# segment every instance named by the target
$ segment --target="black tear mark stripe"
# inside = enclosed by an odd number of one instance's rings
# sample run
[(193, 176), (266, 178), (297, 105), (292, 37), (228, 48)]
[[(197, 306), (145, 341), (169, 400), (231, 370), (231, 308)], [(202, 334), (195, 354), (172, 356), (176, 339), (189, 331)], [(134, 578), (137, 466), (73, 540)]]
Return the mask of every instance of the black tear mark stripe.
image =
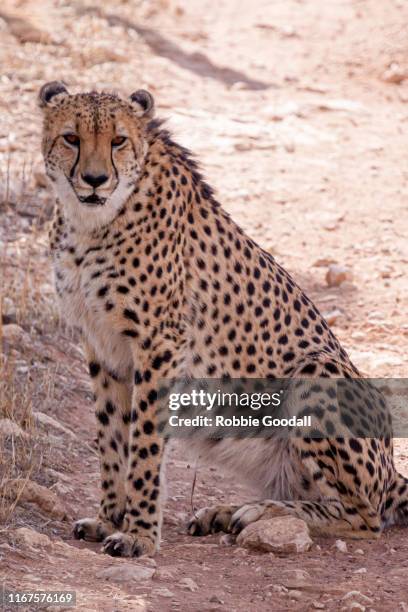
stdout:
[(78, 145), (77, 150), (77, 154), (76, 159), (72, 168), (71, 167), (70, 175), (71, 180), (74, 176), (75, 170), (78, 164), (80, 155), (80, 145)]
[(119, 180), (118, 172), (116, 166), (114, 162), (113, 155), (113, 149), (111, 146), (111, 162), (114, 172), (116, 180), (116, 181), (120, 181)]

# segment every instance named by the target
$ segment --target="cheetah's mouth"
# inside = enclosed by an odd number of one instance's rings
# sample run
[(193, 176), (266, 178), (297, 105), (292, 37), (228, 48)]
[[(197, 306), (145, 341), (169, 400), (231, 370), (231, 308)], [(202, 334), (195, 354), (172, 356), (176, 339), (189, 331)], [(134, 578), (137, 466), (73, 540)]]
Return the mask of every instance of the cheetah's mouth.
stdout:
[(106, 198), (102, 198), (100, 197), (94, 193), (86, 197), (79, 197), (79, 200), (83, 203), (92, 206), (101, 206), (105, 204), (106, 200)]

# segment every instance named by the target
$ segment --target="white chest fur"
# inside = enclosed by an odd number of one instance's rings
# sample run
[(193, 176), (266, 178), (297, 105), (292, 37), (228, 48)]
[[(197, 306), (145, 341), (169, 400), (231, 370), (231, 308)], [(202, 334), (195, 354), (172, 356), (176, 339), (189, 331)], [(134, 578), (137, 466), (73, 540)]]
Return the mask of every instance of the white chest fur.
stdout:
[(132, 357), (128, 340), (114, 326), (112, 313), (106, 311), (106, 302), (98, 297), (98, 291), (103, 281), (93, 276), (95, 269), (92, 265), (93, 261), (100, 256), (107, 260), (104, 265), (106, 269), (112, 264), (106, 254), (102, 256), (100, 251), (89, 251), (89, 245), (80, 243), (55, 251), (54, 259), (55, 282), (62, 316), (69, 325), (79, 329), (84, 340), (94, 351), (97, 359), (113, 372), (120, 376), (126, 376), (132, 364)]

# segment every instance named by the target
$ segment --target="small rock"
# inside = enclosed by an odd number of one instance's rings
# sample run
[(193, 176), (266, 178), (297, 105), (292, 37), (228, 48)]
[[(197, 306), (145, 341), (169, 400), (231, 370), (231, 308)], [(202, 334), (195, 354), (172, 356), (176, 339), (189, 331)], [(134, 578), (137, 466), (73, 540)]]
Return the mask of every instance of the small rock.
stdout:
[(367, 573), (367, 569), (364, 567), (358, 569), (353, 572), (355, 574), (363, 574)]
[(288, 594), (288, 596), (289, 598), (297, 600), (297, 601), (303, 598), (303, 595), (301, 591), (295, 590), (290, 590)]
[(72, 476), (58, 471), (53, 469), (54, 468), (47, 468), (44, 470), (46, 474), (54, 480), (57, 481), (61, 481), (65, 483), (66, 484), (72, 484)]
[(167, 598), (171, 598), (174, 597), (174, 593), (165, 587), (161, 587), (161, 588), (154, 589), (152, 592), (152, 595), (155, 595)]
[(327, 312), (323, 313), (323, 315), (325, 319), (329, 325), (334, 325), (338, 319), (338, 318), (342, 316), (343, 313), (339, 310), (338, 309), (334, 309), (334, 310)]
[(352, 281), (353, 277), (351, 270), (344, 266), (331, 264), (333, 265), (330, 265), (326, 274), (326, 281), (329, 287), (340, 286), (343, 282), (348, 281)]
[(312, 265), (315, 267), (327, 267), (331, 265), (331, 264), (335, 264), (338, 262), (337, 261), (331, 258), (318, 258)]
[(126, 56), (122, 54), (118, 53), (114, 50), (110, 48), (102, 47), (95, 47), (86, 50), (80, 54), (82, 62), (87, 66), (85, 67), (91, 67), (100, 64), (111, 62), (116, 62), (118, 63), (126, 61)]
[(351, 612), (365, 612), (366, 608), (361, 604), (357, 602), (353, 601), (347, 605), (346, 609)]
[(48, 32), (41, 30), (36, 27), (29, 21), (20, 17), (6, 14), (7, 13), (2, 12), (1, 17), (5, 20), (12, 35), (21, 43), (30, 43), (51, 44), (53, 41)]
[(325, 604), (324, 604), (321, 602), (313, 601), (312, 604), (313, 608), (318, 609), (325, 609)]
[(385, 71), (382, 76), (382, 80), (387, 83), (395, 84), (399, 84), (408, 78), (407, 72), (402, 69), (397, 63), (392, 63)]
[(3, 298), (1, 302), (1, 308), (2, 316), (6, 318), (6, 320), (13, 320), (10, 322), (15, 322), (16, 314), (16, 308), (14, 303), (12, 299), (6, 296)]
[(112, 580), (116, 582), (123, 582), (137, 580), (149, 580), (153, 577), (155, 570), (151, 568), (131, 563), (127, 564), (122, 564), (104, 569), (95, 574), (96, 578), (107, 580)]
[(287, 153), (294, 153), (296, 150), (295, 144), (292, 142), (287, 142), (284, 144), (284, 148)]
[(281, 578), (282, 584), (286, 587), (294, 589), (300, 589), (305, 586), (310, 585), (312, 581), (310, 574), (306, 571), (301, 569), (294, 569), (292, 570), (287, 570), (283, 572), (283, 576)]
[(179, 587), (180, 586), (187, 589), (192, 592), (198, 591), (199, 587), (196, 582), (192, 579), (188, 577), (184, 577), (186, 578), (181, 579), (179, 583)]
[(282, 585), (269, 585), (275, 593), (284, 594), (288, 593), (288, 589)]
[(14, 421), (8, 418), (3, 418), (5, 419), (0, 419), (0, 436), (9, 437), (13, 436), (16, 437), (27, 437), (28, 434)]
[(307, 525), (304, 521), (294, 517), (287, 516), (266, 520), (259, 520), (247, 526), (237, 537), (237, 544), (246, 548), (259, 550), (281, 554), (287, 554), (304, 552), (310, 549), (313, 543), (310, 537)]
[(343, 601), (346, 601), (350, 599), (354, 599), (358, 598), (359, 599), (363, 602), (369, 604), (373, 603), (372, 599), (366, 596), (359, 591), (355, 590), (349, 592), (345, 595), (342, 598)]
[(32, 414), (38, 422), (43, 425), (51, 427), (67, 435), (72, 439), (78, 439), (75, 433), (58, 421), (49, 415), (46, 414), (39, 411), (37, 411)]
[(40, 547), (48, 547), (51, 545), (51, 541), (49, 537), (34, 530), (30, 528), (21, 527), (17, 529), (12, 532), (12, 537), (16, 543), (22, 545), (26, 545), (33, 548)]
[(173, 572), (169, 569), (165, 567), (163, 568), (158, 568), (155, 574), (154, 578), (158, 580), (174, 580), (174, 576)]
[(385, 268), (382, 270), (380, 270), (380, 277), (384, 279), (388, 279), (391, 278), (393, 270), (394, 269), (389, 268)]
[(363, 550), (361, 549), (356, 549), (354, 552), (354, 553), (359, 555), (363, 555), (365, 554)]
[(20, 349), (31, 344), (31, 340), (29, 335), (19, 325), (11, 323), (3, 326), (2, 333), (4, 339), (11, 344), (18, 345)]
[(95, 557), (100, 554), (88, 548), (79, 549), (66, 542), (60, 541), (53, 541), (53, 549), (57, 554), (62, 556), (70, 560), (74, 557), (76, 560), (79, 558), (83, 560), (87, 564), (91, 566), (95, 563)]
[(336, 549), (343, 553), (347, 553), (348, 550), (346, 542), (342, 540), (336, 540), (335, 545)]
[(218, 595), (214, 594), (209, 598), (209, 602), (212, 603), (214, 603), (223, 604), (224, 602)]
[(248, 142), (239, 142), (234, 144), (234, 149), (238, 151), (243, 152), (251, 150), (253, 147), (252, 143)]
[(219, 541), (220, 545), (230, 547), (228, 546), (232, 546), (235, 544), (236, 538), (231, 534), (224, 534), (220, 537)]
[(6, 482), (1, 493), (11, 499), (15, 499), (19, 503), (23, 502), (34, 503), (45, 513), (51, 517), (58, 520), (64, 520), (69, 518), (66, 510), (61, 502), (54, 492), (35, 482), (23, 479), (15, 479)]

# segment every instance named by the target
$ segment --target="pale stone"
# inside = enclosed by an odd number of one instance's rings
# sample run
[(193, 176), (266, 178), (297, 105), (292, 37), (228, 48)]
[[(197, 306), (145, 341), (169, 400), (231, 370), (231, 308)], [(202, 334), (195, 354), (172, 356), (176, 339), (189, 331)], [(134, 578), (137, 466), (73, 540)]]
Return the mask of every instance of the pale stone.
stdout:
[(329, 267), (326, 274), (326, 281), (329, 287), (333, 287), (340, 286), (344, 281), (350, 281), (354, 278), (350, 269), (344, 266), (332, 264)]
[(165, 587), (161, 587), (161, 588), (154, 589), (152, 592), (153, 595), (162, 596), (160, 597), (170, 598), (174, 597), (174, 593)]
[(346, 609), (351, 612), (365, 612), (366, 608), (366, 607), (359, 603), (354, 601), (352, 601), (347, 605)]
[(312, 580), (311, 576), (307, 571), (300, 569), (292, 569), (284, 571), (281, 580), (282, 584), (286, 587), (293, 589), (300, 589), (311, 584)]
[(96, 578), (118, 582), (136, 581), (143, 580), (149, 580), (153, 577), (155, 570), (151, 568), (135, 564), (121, 564), (120, 565), (107, 568), (100, 571), (95, 574)]
[(61, 423), (49, 415), (46, 414), (39, 411), (33, 413), (35, 418), (40, 424), (51, 427), (67, 435), (73, 439), (77, 439), (76, 434), (66, 427)]
[(229, 547), (235, 544), (235, 538), (233, 535), (229, 534), (223, 534), (222, 536), (221, 534), (219, 541), (220, 545)]
[(406, 70), (405, 70), (396, 63), (394, 62), (385, 70), (382, 76), (382, 80), (387, 83), (395, 84), (399, 84), (408, 78), (408, 74)]
[(6, 296), (3, 298), (1, 303), (2, 315), (10, 318), (14, 318), (15, 320), (16, 314), (16, 308), (14, 303), (12, 299)]
[(22, 527), (17, 529), (12, 532), (12, 536), (14, 540), (17, 544), (24, 545), (35, 548), (38, 547), (49, 547), (52, 543), (50, 539), (47, 535), (40, 533), (30, 528)]
[(290, 592), (289, 590), (288, 597), (290, 598), (298, 601), (302, 599), (303, 597), (303, 595), (301, 591), (295, 590), (291, 590)]
[(284, 516), (272, 519), (256, 521), (247, 526), (237, 537), (237, 544), (246, 548), (255, 549), (282, 554), (298, 553), (308, 551), (313, 543), (310, 537), (307, 525), (303, 520), (289, 516)]
[(217, 594), (213, 594), (209, 599), (209, 602), (212, 603), (223, 604), (224, 602)]
[(154, 576), (155, 579), (160, 580), (174, 580), (174, 575), (172, 571), (168, 568), (166, 567), (161, 567), (163, 568), (158, 568)]
[(342, 312), (338, 309), (334, 309), (334, 310), (327, 312), (323, 312), (323, 315), (325, 319), (330, 326), (335, 324), (337, 322), (338, 318), (342, 316)]
[(347, 545), (345, 541), (338, 539), (340, 540), (336, 540), (335, 545), (336, 549), (343, 553), (347, 553), (348, 550)]
[(354, 599), (357, 598), (361, 600), (363, 602), (369, 604), (373, 603), (373, 599), (370, 598), (365, 595), (359, 591), (355, 590), (349, 592), (342, 597), (342, 600), (346, 601), (350, 599)]
[(31, 341), (30, 337), (20, 326), (16, 324), (11, 323), (3, 326), (2, 331), (3, 338), (9, 343), (19, 345), (19, 347), (30, 345)]
[(68, 518), (67, 512), (58, 497), (54, 492), (39, 484), (30, 480), (18, 479), (14, 479), (5, 483), (2, 490), (3, 494), (12, 499), (16, 499), (18, 503), (23, 502), (34, 503), (45, 513), (51, 517), (58, 520), (63, 520)]
[(184, 577), (186, 578), (181, 579), (179, 583), (179, 587), (180, 586), (187, 589), (192, 592), (196, 592), (199, 588), (196, 582), (192, 579), (188, 577)]

